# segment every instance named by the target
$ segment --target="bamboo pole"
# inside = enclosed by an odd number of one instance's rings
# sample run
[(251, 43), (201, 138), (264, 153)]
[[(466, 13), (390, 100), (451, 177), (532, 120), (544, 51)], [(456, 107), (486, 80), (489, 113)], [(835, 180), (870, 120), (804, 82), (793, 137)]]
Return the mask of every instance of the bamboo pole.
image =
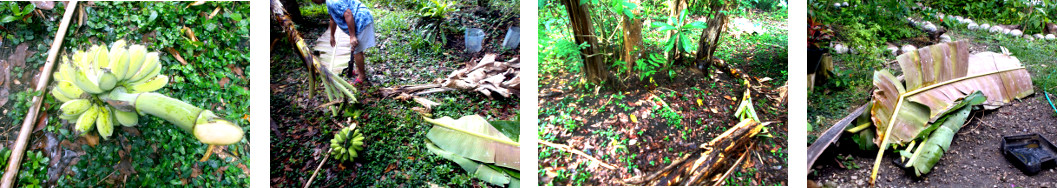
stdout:
[[(29, 137), (32, 132), (34, 122), (36, 122), (36, 117), (43, 101), (45, 94), (41, 94), (33, 97), (33, 104), (29, 109), (25, 117), (16, 142), (13, 148), (11, 156), (8, 161), (8, 166), (0, 183), (0, 188), (10, 188), (14, 184)], [(36, 86), (35, 91), (43, 91), (50, 81), (56, 59), (68, 28), (70, 20), (76, 9), (77, 5), (77, 1), (70, 1), (65, 9), (61, 23), (48, 53), (47, 61), (41, 74)]]

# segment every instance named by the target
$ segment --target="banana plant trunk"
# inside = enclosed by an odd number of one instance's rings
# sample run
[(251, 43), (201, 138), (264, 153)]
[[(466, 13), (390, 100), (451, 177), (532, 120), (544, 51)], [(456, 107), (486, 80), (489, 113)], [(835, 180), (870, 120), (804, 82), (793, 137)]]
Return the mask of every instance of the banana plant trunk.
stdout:
[(729, 19), (728, 15), (724, 11), (731, 10), (737, 5), (734, 3), (724, 3), (717, 0), (708, 2), (710, 11), (709, 18), (706, 23), (708, 27), (702, 33), (698, 45), (697, 53), (694, 60), (699, 64), (704, 63), (702, 66), (702, 71), (705, 75), (707, 77), (709, 73), (708, 68), (718, 63), (722, 63), (722, 61), (715, 61), (713, 58), (715, 50), (716, 50), (723, 32), (723, 28)]
[(619, 87), (622, 83), (614, 83), (619, 81), (608, 70), (602, 54), (599, 53), (599, 44), (593, 31), (593, 25), (589, 17), (589, 9), (586, 4), (581, 4), (579, 0), (562, 0), (561, 3), (565, 6), (571, 21), (570, 25), (573, 31), (576, 44), (588, 44), (589, 46), (581, 49), (586, 80), (590, 83), (603, 84), (601, 83), (613, 84)]

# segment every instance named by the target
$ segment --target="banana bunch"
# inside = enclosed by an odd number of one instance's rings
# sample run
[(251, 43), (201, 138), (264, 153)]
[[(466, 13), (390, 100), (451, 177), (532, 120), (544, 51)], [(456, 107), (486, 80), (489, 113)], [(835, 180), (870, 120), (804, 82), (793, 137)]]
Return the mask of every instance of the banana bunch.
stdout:
[(331, 141), (331, 155), (335, 157), (338, 160), (352, 160), (358, 156), (357, 152), (362, 150), (362, 148), (364, 137), (360, 130), (351, 128), (355, 126), (349, 126), (336, 133), (334, 138)]
[(124, 39), (113, 43), (109, 49), (105, 46), (94, 45), (87, 51), (77, 51), (70, 57), (64, 57), (57, 70), (53, 75), (56, 83), (51, 91), (54, 98), (64, 103), (60, 106), (61, 114), (59, 118), (74, 122), (76, 130), (83, 134), (90, 132), (94, 128), (98, 130), (99, 135), (106, 139), (112, 135), (115, 123), (125, 126), (133, 126), (138, 123), (139, 113), (134, 109), (120, 109), (104, 101), (115, 88), (123, 88), (129, 93), (138, 93), (154, 91), (167, 85), (169, 78), (165, 75), (159, 75), (162, 68), (159, 61), (159, 56), (157, 52), (148, 52), (143, 45), (132, 45), (127, 47)]

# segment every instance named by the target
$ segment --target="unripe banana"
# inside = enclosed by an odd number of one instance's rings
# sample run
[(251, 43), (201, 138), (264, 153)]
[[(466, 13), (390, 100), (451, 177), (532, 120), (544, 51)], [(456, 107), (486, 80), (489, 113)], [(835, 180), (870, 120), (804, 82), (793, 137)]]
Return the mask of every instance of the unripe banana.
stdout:
[(95, 64), (100, 68), (104, 68), (109, 69), (110, 60), (109, 59), (109, 54), (110, 56), (108, 49), (104, 46), (95, 46), (93, 47), (94, 53), (91, 55), (95, 55), (94, 59), (91, 60), (95, 60)]
[(57, 91), (66, 97), (64, 98), (73, 99), (80, 99), (84, 92), (76, 86), (74, 84), (67, 81), (58, 81), (53, 89), (54, 90), (59, 90)]
[(104, 140), (108, 140), (113, 133), (113, 122), (114, 118), (110, 112), (111, 111), (109, 106), (100, 107), (100, 112), (96, 120), (96, 127), (100, 136), (104, 138)]
[(59, 118), (65, 120), (70, 121), (70, 122), (75, 124), (77, 119), (84, 113), (80, 113), (82, 114), (71, 115), (61, 114), (60, 113)]
[(86, 99), (77, 99), (75, 100), (71, 100), (64, 103), (60, 106), (60, 109), (63, 115), (70, 115), (72, 116), (81, 114), (88, 110), (92, 105), (90, 101)]
[(125, 79), (125, 75), (128, 71), (128, 61), (129, 63), (128, 54), (128, 50), (124, 48), (123, 41), (118, 41), (123, 43), (119, 47), (118, 43), (113, 44), (115, 46), (111, 48), (110, 53), (111, 58), (110, 61), (110, 69), (114, 75), (119, 81), (123, 81)]
[(78, 118), (76, 125), (76, 130), (81, 132), (81, 134), (87, 133), (93, 129), (99, 112), (99, 105), (94, 105), (91, 107)]
[(109, 91), (113, 89), (116, 85), (118, 81), (116, 77), (116, 76), (111, 73), (107, 72), (102, 74), (99, 79), (99, 87), (104, 91)]
[(130, 93), (137, 93), (154, 91), (162, 88), (167, 85), (169, 78), (165, 75), (158, 75), (150, 80), (132, 85), (127, 87)]
[(147, 52), (145, 47), (141, 45), (131, 45), (128, 50), (128, 67), (127, 71), (122, 80), (130, 80), (135, 75), (139, 73), (143, 65)]
[(58, 89), (54, 88), (53, 88), (51, 92), (51, 93), (55, 99), (60, 101), (61, 102), (66, 102), (72, 100), (61, 93)]
[[(136, 83), (140, 82), (146, 78), (152, 78), (150, 74), (156, 71), (156, 69), (160, 69), (159, 57), (157, 52), (149, 52), (151, 53), (146, 53), (144, 61), (142, 64), (142, 66), (136, 74), (130, 79), (132, 83)], [(157, 70), (157, 72), (160, 72), (160, 70)]]
[(93, 82), (89, 79), (87, 74), (85, 74), (85, 71), (77, 71), (76, 74), (74, 81), (73, 79), (73, 84), (74, 84), (79, 88), (89, 93), (95, 94), (99, 94), (105, 92), (96, 84), (98, 83)]
[(116, 118), (119, 123), (124, 126), (129, 127), (134, 126), (138, 124), (138, 114), (134, 112), (128, 112), (116, 109), (113, 109), (112, 112)]

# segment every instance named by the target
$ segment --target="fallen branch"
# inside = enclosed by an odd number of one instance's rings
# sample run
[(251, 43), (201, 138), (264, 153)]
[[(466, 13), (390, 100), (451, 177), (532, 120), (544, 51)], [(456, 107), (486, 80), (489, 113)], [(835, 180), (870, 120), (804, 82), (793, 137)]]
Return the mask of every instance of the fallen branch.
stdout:
[[(28, 110), (25, 117), (16, 142), (14, 146), (10, 157), (8, 161), (8, 165), (3, 177), (0, 187), (5, 188), (10, 188), (14, 183), (19, 170), (22, 158), (25, 152), (26, 146), (33, 129), (37, 117), (43, 101), (44, 95), (37, 95), (32, 98), (32, 105)], [(67, 8), (64, 13), (63, 17), (55, 37), (49, 50), (47, 60), (36, 85), (35, 91), (42, 93), (50, 81), (54, 67), (55, 61), (58, 56), (60, 48), (67, 32), (70, 20), (76, 9), (77, 8)], [(71, 1), (67, 7), (77, 7), (77, 1)]]
[(319, 171), (323, 165), (328, 160), (330, 156), (329, 153), (334, 149), (330, 148), (325, 154), (325, 157), (320, 163), (314, 171), (310, 177), (310, 179), (308, 179), (304, 186), (304, 188), (308, 188), (311, 184), (311, 183), (317, 175)]
[(545, 141), (539, 140), (538, 143), (551, 147), (559, 149), (572, 153), (577, 154), (586, 158), (606, 168), (611, 170), (615, 170), (617, 168), (614, 166), (606, 163), (579, 150), (575, 149), (570, 146), (561, 144), (552, 143)]
[[(726, 179), (735, 169), (737, 169), (747, 155), (749, 155), (748, 152), (744, 152), (739, 158), (724, 174), (716, 179), (712, 180), (715, 182), (712, 186), (721, 186), (721, 185), (726, 182), (722, 180)], [(746, 148), (752, 149), (755, 145), (755, 143), (751, 143), (749, 147)]]
[[(717, 182), (704, 182), (705, 177), (711, 177), (723, 167), (730, 166), (730, 158), (739, 154), (743, 157), (749, 152), (749, 147), (742, 147), (750, 142), (762, 129), (762, 128), (771, 123), (760, 123), (747, 119), (722, 134), (711, 141), (700, 146), (701, 149), (687, 155), (661, 170), (653, 173), (647, 176), (638, 176), (626, 179), (623, 181), (632, 185), (641, 185), (645, 184), (656, 185), (711, 185)], [(693, 156), (700, 156), (695, 160), (685, 160)]]

